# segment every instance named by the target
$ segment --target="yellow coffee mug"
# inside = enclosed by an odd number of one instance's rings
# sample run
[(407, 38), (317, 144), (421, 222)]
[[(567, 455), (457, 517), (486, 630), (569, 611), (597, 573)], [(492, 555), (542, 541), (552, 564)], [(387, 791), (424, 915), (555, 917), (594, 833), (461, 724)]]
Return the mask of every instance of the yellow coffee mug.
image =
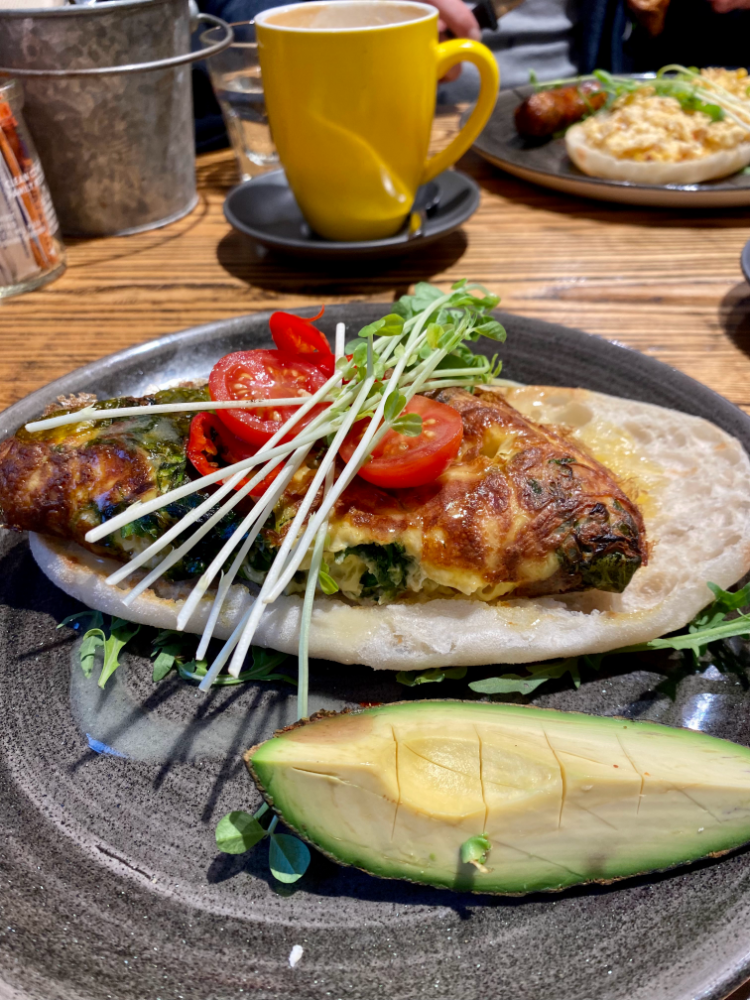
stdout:
[[(291, 188), (309, 225), (321, 236), (338, 241), (362, 241), (390, 237), (399, 231), (411, 210), (418, 187), (449, 167), (467, 150), (483, 128), (494, 107), (499, 84), (498, 66), (491, 52), (479, 42), (463, 39), (438, 42), (437, 9), (413, 0), (320, 0), (269, 9), (255, 17), (262, 77), (272, 135)], [(481, 85), (478, 101), (466, 124), (441, 153), (427, 159), (436, 95), (436, 83), (452, 66), (467, 60), (479, 69)]]

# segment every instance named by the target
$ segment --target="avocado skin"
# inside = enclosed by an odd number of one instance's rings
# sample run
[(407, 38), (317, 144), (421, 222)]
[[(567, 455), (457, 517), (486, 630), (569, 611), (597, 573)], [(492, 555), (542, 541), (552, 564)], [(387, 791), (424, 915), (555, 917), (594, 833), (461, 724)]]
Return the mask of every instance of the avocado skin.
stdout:
[[(607, 885), (630, 878), (663, 872), (707, 858), (719, 858), (750, 843), (750, 749), (696, 731), (650, 722), (638, 722), (619, 716), (605, 718), (578, 713), (513, 704), (434, 699), (429, 701), (397, 702), (366, 709), (345, 709), (341, 713), (322, 711), (276, 732), (272, 738), (249, 749), (243, 756), (251, 776), (265, 800), (291, 830), (331, 860), (343, 866), (354, 867), (380, 878), (405, 880), (413, 883), (465, 892), (505, 896), (522, 896), (533, 892), (556, 893), (576, 885), (594, 884)], [(735, 830), (729, 841), (705, 851), (686, 850), (680, 855), (656, 865), (648, 863), (632, 866), (626, 871), (606, 876), (578, 877), (572, 872), (566, 877), (549, 880), (534, 878), (522, 888), (503, 884), (503, 875), (493, 877), (493, 868), (488, 868), (492, 884), (470, 864), (450, 877), (433, 872), (401, 870), (385, 857), (347, 858), (337, 853), (294, 816), (294, 811), (281, 795), (276, 798), (268, 789), (267, 761), (257, 761), (259, 753), (287, 735), (325, 720), (336, 720), (399, 710), (439, 711), (440, 707), (488, 710), (563, 720), (570, 725), (581, 724), (585, 727), (599, 723), (657, 734), (661, 731), (693, 743), (710, 745), (713, 753), (725, 748), (724, 758), (741, 757), (748, 775), (746, 788), (743, 781), (742, 793), (747, 804), (743, 807), (744, 819), (740, 830)], [(491, 852), (487, 864), (491, 866), (493, 860)]]

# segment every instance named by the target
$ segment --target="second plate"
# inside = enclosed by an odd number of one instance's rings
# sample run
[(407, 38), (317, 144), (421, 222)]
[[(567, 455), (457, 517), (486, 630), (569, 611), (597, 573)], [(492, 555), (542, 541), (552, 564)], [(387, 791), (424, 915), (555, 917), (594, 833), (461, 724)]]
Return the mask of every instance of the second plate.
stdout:
[(691, 185), (648, 185), (590, 177), (582, 173), (568, 158), (563, 137), (544, 141), (523, 139), (516, 130), (514, 116), (515, 108), (534, 91), (532, 85), (501, 92), (490, 120), (474, 145), (478, 153), (493, 164), (522, 179), (569, 194), (596, 199), (650, 207), (701, 208), (733, 207), (750, 205), (750, 175), (741, 172), (720, 180)]

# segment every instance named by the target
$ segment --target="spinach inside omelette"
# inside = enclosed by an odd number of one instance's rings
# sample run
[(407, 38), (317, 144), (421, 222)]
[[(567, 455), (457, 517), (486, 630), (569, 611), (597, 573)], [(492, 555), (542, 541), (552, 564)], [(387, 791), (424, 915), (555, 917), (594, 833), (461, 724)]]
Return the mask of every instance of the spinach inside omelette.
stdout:
[[(405, 489), (380, 489), (356, 477), (337, 501), (330, 516), (324, 561), (343, 598), (359, 603), (429, 600), (434, 597), (458, 597), (490, 602), (509, 597), (537, 596), (592, 589), (621, 593), (648, 556), (642, 514), (608, 470), (561, 433), (526, 419), (493, 390), (448, 388), (434, 396), (461, 414), (464, 437), (458, 454), (441, 476), (424, 486)], [(149, 404), (209, 400), (208, 388), (186, 387), (99, 403), (98, 407), (144, 406), (144, 416), (80, 422), (33, 434), (22, 429), (0, 444), (0, 511), (3, 526), (69, 539), (97, 553), (126, 562), (208, 497), (200, 491), (139, 519), (94, 544), (85, 543), (85, 533), (138, 501), (164, 494), (195, 473), (186, 455), (190, 413), (148, 414)], [(246, 581), (262, 582), (306, 492), (325, 447), (321, 442), (308, 456), (277, 503), (248, 554), (241, 573)], [(173, 581), (198, 577), (235, 529), (252, 501), (245, 499), (165, 574)], [(288, 590), (304, 591), (307, 563), (303, 563)]]

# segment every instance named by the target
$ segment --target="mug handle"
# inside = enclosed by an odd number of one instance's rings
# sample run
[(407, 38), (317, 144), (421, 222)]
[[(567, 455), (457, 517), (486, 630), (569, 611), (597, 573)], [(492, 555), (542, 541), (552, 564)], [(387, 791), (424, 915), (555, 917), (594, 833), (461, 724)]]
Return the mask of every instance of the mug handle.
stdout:
[(499, 73), (497, 63), (491, 51), (481, 43), (467, 39), (452, 39), (438, 44), (437, 78), (441, 79), (452, 66), (465, 61), (476, 65), (480, 76), (480, 91), (475, 107), (464, 126), (445, 148), (427, 161), (420, 183), (426, 183), (455, 163), (469, 148), (482, 130), (494, 109), (499, 87)]

